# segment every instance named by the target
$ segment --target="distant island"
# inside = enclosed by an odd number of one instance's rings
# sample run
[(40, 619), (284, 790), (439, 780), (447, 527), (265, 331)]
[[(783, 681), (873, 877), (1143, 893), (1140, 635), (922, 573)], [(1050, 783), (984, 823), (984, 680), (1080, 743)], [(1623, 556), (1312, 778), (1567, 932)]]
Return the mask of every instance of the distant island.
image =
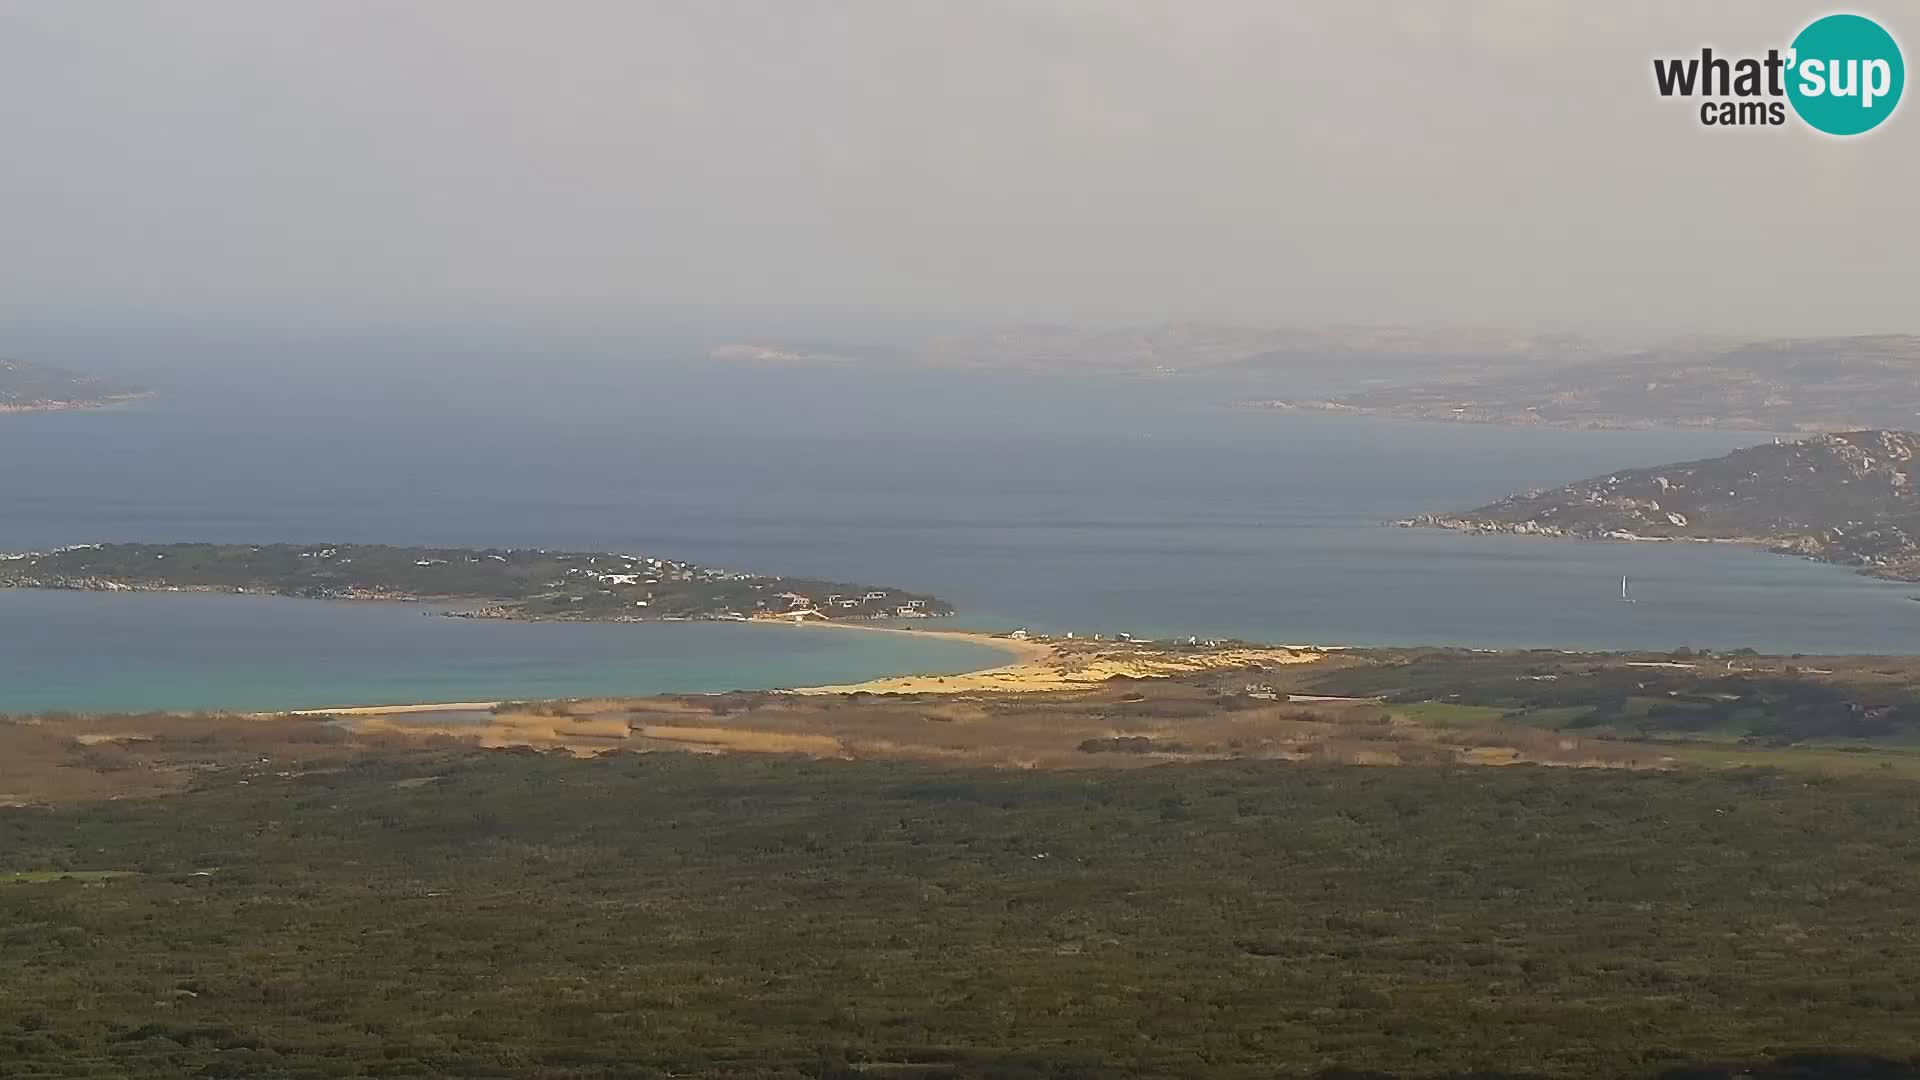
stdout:
[(1466, 512), (1419, 515), (1396, 523), (1404, 526), (1594, 539), (1718, 541), (1756, 545), (1775, 551), (1858, 568), (1864, 573), (1897, 581), (1920, 581), (1920, 495), (1916, 495), (1920, 433), (1871, 429), (1742, 448), (1720, 458), (1614, 472), (1552, 490), (1515, 495)]
[(56, 368), (32, 364), (20, 360), (0, 359), (0, 414), (90, 408), (98, 408), (150, 396), (150, 392), (138, 387), (118, 385), (96, 377)]
[(1560, 363), (1549, 356), (1526, 368), (1485, 369), (1465, 376), (1407, 383), (1391, 381), (1326, 399), (1243, 401), (1249, 407), (1420, 420), (1606, 429), (1681, 428), (1824, 432), (1912, 426), (1920, 411), (1920, 335), (1881, 335), (1849, 337), (1763, 340), (1743, 343), (1683, 342), (1640, 351)]
[(323, 599), (425, 601), (475, 605), (445, 614), (476, 618), (637, 622), (698, 620), (815, 622), (934, 617), (952, 614), (953, 606), (938, 598), (888, 587), (742, 573), (636, 554), (324, 544), (225, 545), (183, 542), (179, 544), (98, 544), (0, 556), (0, 588), (249, 593)]
[(707, 352), (712, 362), (805, 367), (831, 366), (1037, 374), (1081, 373), (1126, 376), (1208, 376), (1246, 380), (1283, 375), (1335, 359), (1377, 375), (1394, 371), (1405, 377), (1429, 378), (1504, 370), (1518, 364), (1565, 363), (1595, 355), (1600, 346), (1574, 335), (1532, 334), (1485, 328), (1421, 328), (1398, 326), (1333, 326), (1270, 328), (1196, 322), (1167, 323), (1102, 329), (1047, 323), (1017, 323), (903, 343), (769, 340), (715, 344)]
[(718, 343), (708, 349), (709, 362), (727, 365), (872, 368), (1024, 375), (1078, 374), (1136, 378), (1176, 378), (1221, 384), (1223, 402), (1246, 408), (1435, 421), (1598, 429), (1696, 428), (1773, 432), (1823, 432), (1914, 427), (1920, 414), (1920, 334), (1751, 339), (1698, 337), (1642, 342), (1486, 327), (1343, 326), (1251, 327), (1195, 321), (1107, 328), (1023, 322), (910, 341), (759, 340)]

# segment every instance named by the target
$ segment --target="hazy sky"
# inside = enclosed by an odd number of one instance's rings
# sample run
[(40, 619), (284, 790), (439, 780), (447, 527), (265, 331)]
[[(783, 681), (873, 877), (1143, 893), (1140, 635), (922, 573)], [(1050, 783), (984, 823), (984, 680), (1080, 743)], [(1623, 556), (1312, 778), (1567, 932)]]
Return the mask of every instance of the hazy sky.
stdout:
[[(1913, 102), (1868, 138), (1830, 141), (1801, 128), (1703, 129), (1692, 105), (1654, 95), (1651, 57), (1780, 47), (1827, 3), (1270, 0), (311, 0), (0, 0), (0, 316), (123, 311), (456, 317), (465, 311), (550, 317), (1040, 318), (1112, 323), (1194, 318), (1269, 324), (1415, 322), (1774, 333), (1920, 330), (1920, 106)], [(1916, 52), (1920, 9), (1882, 1), (1875, 13)]]

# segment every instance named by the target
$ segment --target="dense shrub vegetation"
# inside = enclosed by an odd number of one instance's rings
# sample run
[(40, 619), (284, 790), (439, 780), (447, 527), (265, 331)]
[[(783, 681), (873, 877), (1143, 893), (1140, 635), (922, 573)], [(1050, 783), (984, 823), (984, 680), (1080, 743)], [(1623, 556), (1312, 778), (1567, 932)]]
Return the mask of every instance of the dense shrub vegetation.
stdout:
[(1508, 721), (1631, 737), (1691, 737), (1713, 735), (1778, 746), (1814, 741), (1920, 740), (1920, 668), (1909, 658), (1813, 658), (1805, 661), (1758, 656), (1749, 650), (1719, 655), (1682, 648), (1671, 654), (1644, 654), (1638, 663), (1617, 654), (1570, 655), (1553, 652), (1435, 650), (1377, 654), (1384, 663), (1311, 670), (1305, 680), (1318, 692), (1382, 696), (1390, 704), (1445, 702), (1503, 710)]
[(972, 772), (752, 757), (613, 755), (590, 761), (518, 752), (388, 755), (299, 777), (216, 772), (182, 796), (0, 811), (0, 1076), (1121, 1076), (1440, 1075), (1725, 1076), (1709, 1063), (1777, 1061), (1765, 1076), (1904, 1076), (1920, 1046), (1920, 789), (1891, 780), (1830, 781), (1758, 772), (1657, 774), (1537, 769), (1380, 769), (1230, 764), (1110, 772)]

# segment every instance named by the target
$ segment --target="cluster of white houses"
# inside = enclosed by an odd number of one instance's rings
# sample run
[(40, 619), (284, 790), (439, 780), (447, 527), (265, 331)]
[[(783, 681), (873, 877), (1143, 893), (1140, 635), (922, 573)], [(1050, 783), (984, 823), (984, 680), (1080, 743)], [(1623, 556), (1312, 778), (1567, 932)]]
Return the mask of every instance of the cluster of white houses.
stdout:
[(841, 617), (847, 612), (860, 613), (871, 619), (930, 617), (925, 599), (905, 599), (895, 602), (894, 593), (887, 590), (870, 590), (858, 596), (831, 594), (819, 599), (795, 592), (777, 593), (777, 599), (786, 599), (787, 607), (783, 610), (774, 610), (769, 607), (755, 613), (755, 618), (776, 619), (798, 623)]
[[(758, 600), (750, 617), (733, 610), (722, 613), (722, 618), (774, 618), (797, 622), (853, 617), (874, 619), (930, 617), (929, 600), (903, 597), (890, 590), (872, 589), (856, 595), (835, 593), (817, 597), (791, 591), (774, 593), (768, 600)], [(755, 575), (698, 566), (689, 563), (638, 556), (610, 556), (616, 562), (609, 570), (598, 567), (599, 558), (589, 558), (589, 565), (568, 568), (563, 574), (572, 582), (595, 582), (603, 592), (619, 586), (651, 586), (676, 583), (756, 582), (767, 581)], [(654, 595), (649, 592), (645, 598), (634, 600), (633, 607), (649, 607)], [(569, 584), (569, 580), (549, 583), (553, 588)], [(777, 606), (784, 599), (785, 608)]]
[[(772, 593), (767, 599), (756, 600), (751, 616), (731, 609), (708, 617), (731, 619), (772, 618), (798, 622), (854, 617), (874, 619), (930, 617), (929, 600), (903, 597), (891, 590), (874, 589), (855, 595), (838, 593), (816, 596), (790, 591)], [(604, 594), (616, 587), (652, 586), (688, 583), (752, 582), (756, 590), (776, 580), (732, 571), (702, 567), (689, 563), (638, 556), (616, 555), (610, 568), (599, 567), (600, 557), (588, 558), (588, 565), (567, 568), (564, 580), (548, 584), (559, 588), (571, 583), (594, 583)], [(650, 592), (632, 602), (634, 607), (650, 607), (655, 595)], [(568, 600), (579, 601), (582, 597), (569, 596)]]

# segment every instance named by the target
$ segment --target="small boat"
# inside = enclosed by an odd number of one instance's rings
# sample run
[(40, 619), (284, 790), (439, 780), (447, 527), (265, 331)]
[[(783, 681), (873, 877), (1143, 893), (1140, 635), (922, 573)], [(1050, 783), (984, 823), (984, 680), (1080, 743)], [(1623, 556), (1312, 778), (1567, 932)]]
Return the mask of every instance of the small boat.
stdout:
[(1629, 584), (1628, 577), (1623, 575), (1621, 582), (1621, 588), (1620, 601), (1627, 603), (1633, 603), (1634, 601), (1629, 592)]

